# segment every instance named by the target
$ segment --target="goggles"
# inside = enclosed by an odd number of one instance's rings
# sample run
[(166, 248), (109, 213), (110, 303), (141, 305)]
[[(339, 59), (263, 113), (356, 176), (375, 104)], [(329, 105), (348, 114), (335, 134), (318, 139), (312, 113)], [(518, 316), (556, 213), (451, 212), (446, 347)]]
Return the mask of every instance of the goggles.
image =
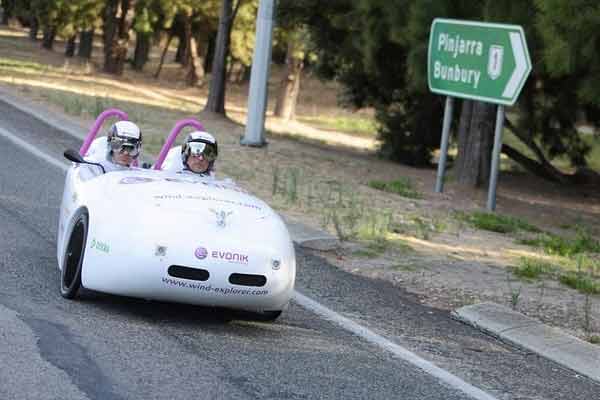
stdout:
[(195, 157), (201, 157), (209, 162), (216, 160), (217, 156), (217, 148), (212, 144), (201, 142), (187, 142), (188, 150), (188, 155)]
[(111, 151), (121, 153), (126, 153), (132, 157), (136, 157), (140, 154), (141, 144), (139, 139), (118, 137), (113, 137), (110, 143)]

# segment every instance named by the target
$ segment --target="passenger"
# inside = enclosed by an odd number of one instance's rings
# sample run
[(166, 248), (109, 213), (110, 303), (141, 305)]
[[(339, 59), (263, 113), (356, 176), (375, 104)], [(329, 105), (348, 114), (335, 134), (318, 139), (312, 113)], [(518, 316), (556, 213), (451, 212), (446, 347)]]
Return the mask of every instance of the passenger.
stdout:
[(129, 169), (140, 154), (142, 149), (142, 135), (138, 126), (132, 122), (128, 121), (118, 121), (111, 127), (107, 136), (107, 148), (106, 159), (100, 161), (106, 172)]
[(197, 174), (214, 177), (214, 165), (218, 155), (218, 147), (216, 139), (210, 133), (199, 131), (195, 131), (188, 134), (182, 147), (181, 156), (184, 172), (186, 171)]

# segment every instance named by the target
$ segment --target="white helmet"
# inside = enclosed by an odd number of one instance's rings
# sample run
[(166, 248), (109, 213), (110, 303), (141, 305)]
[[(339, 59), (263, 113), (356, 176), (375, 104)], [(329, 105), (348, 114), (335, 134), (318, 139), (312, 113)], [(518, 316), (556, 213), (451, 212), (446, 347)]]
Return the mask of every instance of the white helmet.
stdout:
[(206, 173), (212, 172), (214, 168), (214, 164), (218, 155), (218, 145), (216, 140), (210, 133), (201, 131), (195, 131), (188, 134), (182, 146), (182, 161), (185, 167), (188, 168), (187, 161), (190, 155), (202, 155), (209, 163)]
[(110, 159), (114, 151), (121, 152), (126, 152), (134, 158), (138, 157), (141, 151), (142, 141), (142, 135), (138, 126), (132, 122), (128, 121), (119, 121), (111, 126), (107, 136), (107, 148), (108, 150), (107, 154)]

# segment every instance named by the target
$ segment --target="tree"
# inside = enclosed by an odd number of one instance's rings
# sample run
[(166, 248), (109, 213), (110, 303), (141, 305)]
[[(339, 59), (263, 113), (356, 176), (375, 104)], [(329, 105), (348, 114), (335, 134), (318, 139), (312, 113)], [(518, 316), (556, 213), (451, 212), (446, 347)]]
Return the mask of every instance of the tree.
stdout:
[(39, 21), (36, 14), (32, 8), (32, 2), (35, 2), (35, 0), (21, 0), (15, 4), (15, 8), (13, 11), (14, 13), (24, 26), (29, 26), (29, 38), (33, 41), (37, 40), (37, 35), (39, 28)]
[(281, 78), (279, 91), (273, 115), (288, 120), (295, 118), (295, 111), (300, 88), (301, 74), (304, 68), (305, 58), (308, 58), (308, 53), (314, 58), (315, 54), (310, 52), (311, 43), (310, 38), (310, 32), (303, 20), (301, 15), (295, 14), (289, 10), (291, 0), (285, 0), (282, 5), (280, 2), (278, 20), (282, 21), (276, 31), (277, 42), (281, 43), (285, 48), (285, 71)]
[(231, 29), (238, 10), (243, 0), (239, 0), (233, 5), (234, 0), (223, 0), (220, 15), (218, 33), (216, 43), (216, 47), (211, 70), (212, 74), (208, 98), (205, 110), (219, 114), (225, 115), (225, 99), (226, 77), (226, 60), (229, 50)]
[(148, 60), (152, 42), (152, 37), (155, 31), (160, 29), (162, 8), (163, 4), (158, 0), (140, 0), (136, 3), (135, 12), (135, 18), (133, 24), (133, 29), (136, 34), (136, 41), (133, 61), (132, 66), (134, 70), (141, 71)]
[(16, 4), (16, 0), (3, 0), (1, 1), (2, 9), (3, 11), (1, 24), (4, 25), (8, 25), (9, 19), (13, 17), (15, 13)]
[[(135, 6), (135, 0), (108, 0), (105, 8), (104, 17), (104, 51), (105, 55), (104, 68), (105, 72), (117, 75), (122, 75), (127, 54), (129, 39), (129, 31), (132, 25)], [(119, 16), (116, 15), (119, 11)]]
[(426, 165), (430, 162), (431, 152), (439, 143), (441, 120), (434, 117), (441, 114), (442, 104), (440, 99), (430, 94), (422, 83), (413, 81), (414, 70), (408, 68), (407, 58), (415, 56), (410, 52), (417, 50), (419, 57), (426, 53), (426, 42), (410, 43), (408, 33), (410, 1), (397, 1), (392, 3), (382, 0), (338, 1), (324, 3), (310, 0), (306, 0), (293, 5), (309, 12), (305, 21), (310, 28), (317, 55), (317, 71), (322, 77), (339, 81), (344, 86), (339, 101), (345, 105), (358, 108), (367, 106), (375, 108), (377, 118), (381, 126), (379, 136), (385, 143), (380, 150), (382, 155), (412, 165)]

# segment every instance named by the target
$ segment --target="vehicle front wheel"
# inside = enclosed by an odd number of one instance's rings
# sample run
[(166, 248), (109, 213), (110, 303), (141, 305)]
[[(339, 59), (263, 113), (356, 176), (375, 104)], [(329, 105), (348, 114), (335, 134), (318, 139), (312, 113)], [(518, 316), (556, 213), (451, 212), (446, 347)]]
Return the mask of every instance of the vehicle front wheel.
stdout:
[(81, 286), (81, 273), (85, 250), (88, 230), (88, 224), (89, 218), (86, 210), (83, 209), (78, 211), (74, 217), (72, 226), (68, 241), (61, 271), (61, 280), (60, 291), (62, 296), (68, 299), (73, 299), (77, 294)]
[(275, 310), (271, 311), (264, 311), (258, 312), (253, 314), (253, 319), (263, 322), (272, 322), (276, 320), (281, 314), (283, 310)]

